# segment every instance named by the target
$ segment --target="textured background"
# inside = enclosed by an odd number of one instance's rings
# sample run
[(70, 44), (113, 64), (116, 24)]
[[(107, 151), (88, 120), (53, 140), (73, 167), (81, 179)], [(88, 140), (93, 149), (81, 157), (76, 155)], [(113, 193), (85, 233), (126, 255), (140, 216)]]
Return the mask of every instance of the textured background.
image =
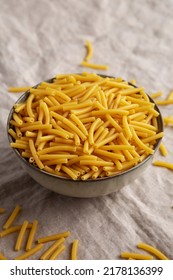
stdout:
[[(8, 93), (8, 86), (34, 85), (59, 73), (79, 72), (89, 70), (78, 66), (86, 53), (84, 45), (86, 39), (91, 40), (94, 48), (93, 62), (107, 64), (111, 67), (105, 74), (120, 76), (128, 80), (135, 77), (138, 85), (143, 85), (150, 94), (161, 89), (166, 97), (173, 86), (173, 38), (172, 34), (173, 26), (173, 1), (139, 0), (122, 0), (91, 0), (84, 1), (66, 0), (43, 0), (31, 1), (14, 0), (0, 1), (0, 121), (0, 207), (6, 207), (7, 213), (0, 216), (0, 229), (16, 204), (20, 204), (23, 208), (22, 212), (16, 223), (21, 223), (26, 218), (30, 220), (39, 219), (39, 228), (36, 238), (70, 229), (71, 235), (67, 241), (67, 250), (59, 257), (63, 259), (69, 258), (70, 245), (74, 238), (78, 238), (80, 243), (79, 250), (79, 259), (119, 259), (120, 252), (124, 250), (138, 251), (135, 246), (139, 242), (146, 242), (163, 251), (169, 258), (173, 259), (173, 173), (169, 170), (151, 166), (145, 175), (127, 186), (118, 193), (103, 197), (90, 199), (79, 199), (64, 197), (54, 193), (42, 187), (34, 181), (21, 169), (20, 164), (8, 144), (6, 132), (6, 121), (10, 108), (20, 95)], [(0, 249), (10, 260), (20, 253), (13, 252), (14, 243), (18, 235), (14, 234), (0, 240)], [(170, 162), (173, 161), (172, 134), (172, 128), (165, 128), (165, 135), (164, 142), (170, 152), (166, 160)], [(164, 116), (173, 114), (172, 105), (160, 108)], [(158, 151), (155, 158), (163, 159)], [(38, 258), (40, 253), (32, 257)]]

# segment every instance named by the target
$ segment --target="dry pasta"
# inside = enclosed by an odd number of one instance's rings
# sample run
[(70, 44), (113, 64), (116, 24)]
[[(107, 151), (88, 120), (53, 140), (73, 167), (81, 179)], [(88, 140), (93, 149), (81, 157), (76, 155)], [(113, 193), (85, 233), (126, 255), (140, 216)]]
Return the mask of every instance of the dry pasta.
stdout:
[(27, 220), (26, 219), (23, 223), (18, 235), (18, 237), (16, 241), (15, 247), (15, 251), (19, 251), (21, 248), (22, 242), (28, 225), (29, 224)]
[(155, 161), (154, 160), (153, 165), (167, 168), (173, 170), (173, 163), (171, 163), (163, 161)]
[(48, 236), (41, 238), (40, 238), (36, 241), (40, 244), (41, 243), (43, 243), (56, 240), (62, 238), (62, 237), (66, 237), (70, 236), (70, 232), (68, 231), (60, 233), (54, 235)]
[(91, 42), (88, 40), (86, 40), (87, 56), (86, 54), (85, 61), (88, 61), (92, 58), (93, 54), (93, 48)]
[(73, 241), (71, 251), (71, 260), (77, 260), (77, 254), (79, 241), (77, 239)]
[(162, 260), (168, 260), (168, 258), (161, 252), (157, 249), (152, 246), (149, 245), (144, 243), (139, 243), (137, 246), (137, 247), (153, 254), (157, 257)]
[[(136, 165), (154, 152), (154, 146), (158, 139), (163, 137), (163, 133), (158, 130), (157, 120), (159, 113), (155, 108), (154, 103), (150, 102), (145, 92), (143, 87), (138, 88), (126, 82), (121, 78), (102, 77), (96, 74), (85, 73), (81, 74), (67, 74), (57, 75), (51, 83), (43, 82), (36, 88), (30, 89), (28, 99), (22, 104), (17, 104), (14, 109), (21, 108), (18, 112), (15, 111), (11, 120), (9, 132), (13, 140), (11, 147), (19, 150), (22, 156), (32, 164), (40, 169), (58, 176), (75, 180), (89, 180), (95, 178), (112, 176)], [(113, 171), (104, 172), (102, 169), (107, 166), (113, 167)], [(82, 171), (78, 169), (82, 167)]]
[(38, 225), (38, 221), (36, 220), (34, 220), (30, 231), (26, 246), (26, 251), (28, 251), (32, 248), (32, 244), (35, 236)]
[(155, 98), (159, 97), (163, 95), (163, 92), (160, 91), (152, 94), (150, 94), (151, 98)]
[(167, 156), (168, 154), (168, 152), (164, 144), (162, 143), (161, 143), (159, 148), (161, 153), (163, 156)]
[(150, 255), (146, 255), (132, 252), (122, 252), (121, 255), (121, 257), (127, 259), (132, 258), (138, 260), (151, 260), (154, 258)]
[(18, 205), (17, 205), (14, 210), (13, 210), (11, 214), (5, 223), (3, 227), (3, 229), (8, 229), (16, 218), (20, 211), (21, 211), (21, 207)]
[[(0, 232), (0, 237), (3, 237), (10, 234), (15, 232), (20, 231), (20, 230), (22, 226), (23, 225), (19, 225), (11, 227), (10, 227), (7, 229)], [(28, 229), (31, 228), (32, 224), (29, 223), (27, 227)]]
[(101, 70), (108, 70), (109, 69), (108, 65), (98, 64), (94, 63), (90, 63), (86, 61), (82, 61), (81, 64), (82, 66), (94, 69)]
[(42, 254), (40, 258), (41, 260), (45, 260), (49, 258), (59, 246), (63, 243), (64, 243), (65, 239), (63, 236), (62, 238), (61, 238), (54, 242), (52, 246), (51, 246)]
[(9, 87), (8, 91), (9, 89), (9, 92), (16, 93), (24, 92), (30, 89), (32, 87)]
[(50, 257), (49, 260), (55, 260), (65, 249), (65, 245), (63, 244), (61, 244), (53, 253)]
[(27, 252), (26, 252), (19, 256), (14, 259), (16, 260), (24, 260), (31, 256), (43, 248), (43, 244), (37, 244), (36, 246), (31, 249)]

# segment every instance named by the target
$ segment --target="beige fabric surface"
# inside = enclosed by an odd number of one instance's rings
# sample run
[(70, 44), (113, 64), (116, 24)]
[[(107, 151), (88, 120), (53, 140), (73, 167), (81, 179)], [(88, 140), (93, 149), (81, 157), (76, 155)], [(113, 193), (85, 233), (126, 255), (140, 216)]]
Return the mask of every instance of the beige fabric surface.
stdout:
[[(108, 71), (94, 71), (109, 75), (120, 76), (127, 80), (135, 78), (138, 85), (145, 87), (148, 94), (162, 90), (165, 98), (173, 86), (173, 38), (172, 34), (173, 26), (173, 1), (169, 0), (163, 1), (149, 0), (145, 1), (131, 0), (92, 0), (81, 1), (69, 0), (41, 0), (36, 1), (10, 0), (5, 1), (0, 0), (0, 207), (6, 208), (6, 213), (0, 216), (0, 230), (16, 204), (20, 204), (23, 209), (15, 224), (21, 223), (27, 218), (31, 223), (35, 218), (40, 222), (36, 238), (68, 230), (72, 232), (66, 243), (66, 249), (58, 259), (69, 259), (71, 244), (74, 239), (79, 239), (79, 246), (78, 259), (109, 259), (119, 259), (120, 251), (129, 251), (144, 252), (136, 248), (137, 242), (145, 242), (156, 247), (164, 252), (171, 260), (173, 257), (173, 171), (167, 169), (151, 166), (146, 173), (117, 193), (102, 197), (89, 199), (80, 199), (61, 196), (44, 188), (37, 183), (22, 169), (19, 161), (9, 146), (6, 130), (6, 123), (10, 108), (20, 95), (8, 93), (8, 86), (34, 85), (59, 73), (69, 73), (85, 71), (91, 71), (79, 65), (86, 53), (85, 40), (89, 39), (93, 44), (94, 52), (93, 62), (106, 64), (110, 67)], [(10, 260), (22, 253), (13, 251), (17, 233), (15, 233), (0, 239), (0, 249)], [(173, 127), (165, 127), (165, 133), (164, 142), (169, 151), (167, 158), (162, 157), (158, 151), (154, 158), (173, 162)], [(164, 116), (173, 115), (173, 105), (160, 107)], [(31, 258), (34, 259), (40, 258), (41, 251)]]

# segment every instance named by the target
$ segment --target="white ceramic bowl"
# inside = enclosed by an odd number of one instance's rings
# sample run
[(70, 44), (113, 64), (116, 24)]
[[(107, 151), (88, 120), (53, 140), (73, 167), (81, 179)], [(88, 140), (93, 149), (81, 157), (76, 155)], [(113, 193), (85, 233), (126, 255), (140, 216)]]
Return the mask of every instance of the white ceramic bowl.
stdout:
[[(137, 165), (130, 169), (120, 173), (111, 177), (99, 178), (94, 180), (90, 179), (86, 181), (78, 180), (75, 181), (71, 179), (65, 178), (60, 177), (49, 173), (38, 168), (29, 163), (26, 159), (22, 157), (18, 150), (13, 148), (13, 150), (20, 160), (22, 165), (26, 171), (33, 179), (46, 188), (51, 190), (62, 195), (74, 197), (87, 198), (92, 197), (96, 197), (109, 194), (115, 192), (119, 190), (123, 187), (131, 183), (145, 172), (146, 170), (151, 164), (153, 157), (159, 146), (161, 141), (161, 138), (156, 141), (154, 149), (154, 154), (149, 156), (143, 161)], [(163, 123), (161, 114), (156, 104), (155, 105), (155, 109), (159, 112), (158, 121), (158, 132), (163, 132)], [(22, 103), (28, 98), (29, 92), (27, 91), (18, 99), (16, 103)], [(11, 126), (10, 121), (14, 112), (14, 108), (12, 108), (9, 114), (7, 125), (7, 131)], [(10, 143), (14, 142), (12, 138), (8, 133), (8, 138)], [(52, 82), (53, 80), (52, 78), (46, 82)], [(149, 96), (150, 101), (154, 103), (154, 102)], [(35, 88), (39, 85), (37, 85), (33, 88)]]

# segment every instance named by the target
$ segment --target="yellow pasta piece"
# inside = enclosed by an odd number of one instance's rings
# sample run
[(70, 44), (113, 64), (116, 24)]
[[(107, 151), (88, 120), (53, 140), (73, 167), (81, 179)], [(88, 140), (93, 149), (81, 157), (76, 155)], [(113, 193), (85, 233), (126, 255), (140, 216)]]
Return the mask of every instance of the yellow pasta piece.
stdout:
[(89, 171), (85, 174), (81, 176), (81, 179), (84, 181), (92, 177), (95, 172), (98, 172), (96, 171), (91, 170)]
[(54, 242), (55, 243), (51, 246), (41, 255), (40, 260), (47, 260), (50, 256), (50, 254), (51, 256), (61, 244), (64, 243), (65, 239), (63, 236), (62, 238), (61, 238)]
[(164, 144), (162, 143), (161, 143), (159, 148), (161, 153), (163, 156), (167, 156), (168, 154), (168, 152)]
[(76, 174), (73, 170), (70, 170), (72, 169), (63, 165), (61, 168), (61, 170), (65, 172), (66, 174), (70, 176), (70, 178), (74, 179), (72, 180), (77, 180), (78, 176)]
[(120, 109), (104, 109), (106, 110), (102, 110), (92, 111), (92, 116), (100, 116), (108, 114), (113, 115), (127, 115), (130, 113), (126, 110)]
[(89, 130), (88, 136), (89, 134), (88, 139), (89, 142), (91, 146), (92, 145), (94, 144), (94, 137), (93, 139), (94, 135), (94, 131), (96, 127), (101, 121), (100, 117), (99, 119), (98, 117), (92, 124)]
[(146, 138), (141, 140), (143, 141), (141, 142), (145, 143), (148, 143), (152, 141), (163, 137), (164, 135), (164, 133), (162, 132), (159, 133), (154, 135)]
[(130, 128), (129, 125), (128, 121), (127, 116), (123, 116), (123, 117), (122, 121), (123, 125), (126, 135), (127, 139), (131, 139), (132, 137), (132, 133)]
[(123, 161), (124, 160), (124, 156), (120, 154), (117, 154), (102, 150), (103, 149), (95, 149), (94, 152), (96, 154), (105, 156), (111, 159), (111, 158), (116, 159), (122, 160)]
[(79, 241), (77, 239), (73, 241), (71, 251), (71, 260), (77, 260), (77, 256), (78, 248)]
[(47, 130), (52, 128), (52, 125), (48, 124), (31, 124), (33, 125), (24, 126), (26, 127), (21, 127), (21, 132), (29, 131), (38, 130)]
[(143, 149), (148, 152), (148, 153), (153, 154), (154, 150), (153, 152), (153, 149), (150, 148), (143, 143), (139, 138), (136, 133), (134, 129), (132, 131), (133, 138), (137, 145), (139, 145), (139, 147)]
[(41, 238), (40, 238), (36, 241), (40, 244), (41, 243), (49, 242), (50, 241), (54, 241), (63, 237), (65, 238), (66, 237), (70, 236), (71, 232), (70, 234), (70, 231), (64, 231), (66, 232), (59, 233), (54, 235), (48, 236)]
[(49, 260), (55, 260), (65, 249), (65, 245), (61, 244), (63, 245), (60, 245), (50, 257)]
[(16, 205), (15, 209), (14, 209), (5, 223), (3, 227), (3, 229), (8, 229), (12, 224), (17, 217), (19, 213), (21, 210), (21, 206), (20, 205)]
[(173, 104), (173, 99), (168, 99), (166, 100), (157, 100), (154, 102), (158, 105), (168, 105)]
[[(21, 229), (22, 225), (18, 225), (16, 226), (10, 227), (7, 229), (0, 232), (0, 237), (3, 237), (11, 233), (13, 233), (19, 231)], [(30, 224), (29, 223), (27, 227), (28, 229), (31, 228), (32, 225)]]
[(164, 120), (165, 125), (172, 124), (173, 124), (173, 117), (165, 117), (163, 118)]
[(150, 253), (151, 253), (157, 257), (162, 260), (168, 260), (168, 258), (161, 252), (157, 249), (152, 246), (149, 245), (144, 243), (139, 243), (137, 246), (137, 247), (146, 251)]
[(152, 94), (150, 94), (151, 98), (155, 98), (159, 97), (163, 95), (163, 92), (160, 91)]
[(168, 162), (162, 161), (155, 161), (154, 160), (153, 165), (167, 168), (173, 170), (173, 164)]
[(21, 248), (21, 246), (24, 236), (25, 233), (28, 225), (29, 223), (26, 219), (23, 223), (18, 235), (18, 236), (15, 246), (15, 251), (19, 251)]
[(34, 220), (31, 228), (30, 231), (26, 246), (26, 251), (29, 251), (32, 247), (33, 242), (36, 232), (38, 225), (38, 221), (36, 220)]
[(31, 256), (42, 249), (43, 248), (43, 244), (37, 244), (37, 245), (27, 252), (26, 252), (19, 256), (14, 259), (16, 260), (24, 260)]
[(14, 93), (18, 93), (27, 91), (32, 88), (30, 87), (9, 87), (8, 91)]
[(17, 139), (18, 138), (16, 133), (11, 127), (8, 131), (9, 134), (15, 139)]
[(34, 114), (32, 110), (32, 103), (34, 99), (35, 96), (32, 94), (31, 93), (27, 99), (26, 104), (26, 109), (29, 116), (30, 117), (34, 117)]
[(80, 128), (81, 130), (84, 134), (85, 135), (87, 136), (88, 134), (88, 132), (82, 122), (76, 115), (72, 114), (71, 113), (70, 117)]
[(76, 152), (76, 147), (68, 145), (64, 145), (66, 144), (62, 145), (57, 145), (52, 147), (46, 148), (40, 151), (39, 150), (37, 154), (40, 155), (47, 154), (58, 151), (63, 151)]
[(18, 114), (14, 112), (13, 114), (13, 118), (20, 127), (23, 123), (23, 120), (21, 118)]
[(82, 61), (81, 63), (81, 67), (82, 66), (94, 69), (101, 70), (108, 70), (109, 69), (108, 65), (104, 65), (100, 64), (90, 63), (86, 61)]
[(40, 169), (43, 169), (44, 167), (43, 163), (41, 161), (38, 156), (34, 145), (34, 141), (31, 139), (29, 139), (29, 145), (31, 153), (35, 161)]
[(17, 127), (15, 128), (17, 137), (20, 138), (22, 137), (22, 132), (21, 132), (19, 127)]
[(80, 164), (83, 165), (89, 165), (93, 166), (91, 165), (100, 166), (112, 166), (115, 164), (113, 162), (109, 162), (100, 160), (96, 161), (92, 160), (94, 161), (90, 160), (80, 160)]
[(149, 255), (145, 255), (137, 253), (129, 252), (122, 252), (121, 255), (121, 257), (127, 259), (132, 258), (138, 260), (153, 260), (153, 257)]
[(117, 138), (117, 135), (119, 134), (115, 134), (111, 136), (107, 136), (106, 139), (103, 140), (98, 142), (94, 145), (96, 148), (103, 147), (107, 147), (105, 146), (104, 145), (112, 141)]
[(88, 40), (86, 40), (87, 56), (86, 54), (85, 61), (88, 61), (92, 58), (93, 54), (93, 48), (91, 42)]

